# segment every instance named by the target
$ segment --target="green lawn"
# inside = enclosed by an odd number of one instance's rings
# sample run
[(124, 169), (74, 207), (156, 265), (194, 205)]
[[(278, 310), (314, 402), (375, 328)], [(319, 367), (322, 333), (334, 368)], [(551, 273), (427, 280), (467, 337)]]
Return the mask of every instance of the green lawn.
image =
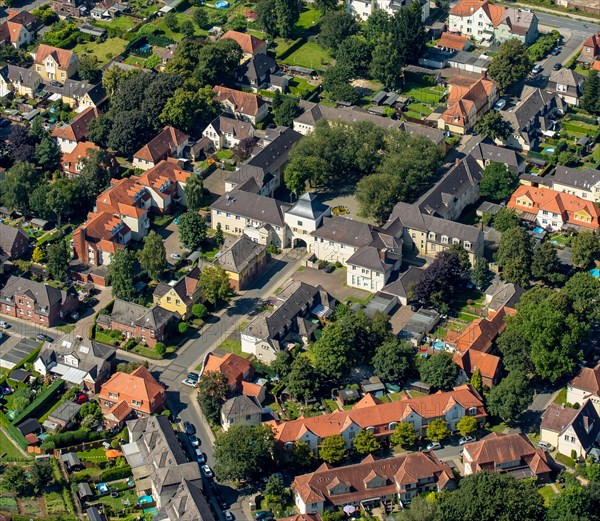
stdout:
[(121, 38), (115, 37), (113, 38), (109, 38), (105, 41), (100, 43), (91, 42), (81, 43), (76, 45), (72, 50), (80, 57), (84, 54), (93, 54), (98, 58), (100, 66), (104, 65), (114, 58), (121, 54), (126, 49), (127, 41)]
[[(134, 488), (126, 490), (120, 492), (118, 497), (116, 498), (111, 497), (110, 495), (102, 497), (98, 502), (94, 503), (95, 504), (103, 503), (105, 505), (109, 507), (116, 513), (120, 512), (124, 509), (135, 505), (137, 500), (136, 492)], [(126, 505), (127, 500), (129, 502), (129, 506)]]
[(84, 461), (88, 461), (98, 463), (105, 462), (109, 460), (106, 456), (106, 450), (102, 447), (98, 447), (100, 448), (91, 449), (84, 451), (78, 452), (77, 454), (80, 460)]
[(125, 32), (132, 28), (136, 23), (136, 19), (126, 16), (120, 16), (110, 21), (98, 21), (93, 23), (93, 25), (99, 27), (107, 29), (117, 29), (123, 32)]
[(294, 77), (290, 82), (288, 86), (290, 91), (292, 95), (296, 96), (301, 97), (310, 92), (312, 92), (317, 89), (317, 87), (309, 83), (306, 79), (302, 78)]
[(545, 485), (545, 486), (539, 488), (538, 491), (543, 498), (544, 498), (544, 502), (546, 506), (548, 506), (550, 502), (550, 501), (556, 494), (556, 493), (553, 488), (549, 485)]
[(45, 501), (47, 513), (50, 515), (58, 515), (68, 513), (68, 509), (63, 498), (62, 494), (56, 491), (48, 492), (43, 495)]
[(404, 113), (406, 116), (418, 119), (429, 116), (434, 110), (429, 106), (421, 103), (412, 103), (408, 106), (408, 110)]
[(243, 353), (241, 350), (241, 342), (230, 339), (227, 339), (221, 343), (218, 347), (223, 350), (227, 351), (242, 357), (248, 359), (251, 355), (247, 353)]
[(123, 61), (123, 63), (134, 66), (143, 67), (144, 64), (146, 60), (146, 58), (136, 56), (132, 55), (128, 55)]
[(0, 497), (0, 510), (6, 512), (11, 512), (18, 513), (18, 508), (16, 499), (12, 496), (8, 496), (6, 497)]
[(0, 430), (0, 460), (7, 458), (23, 458), (23, 455), (19, 452), (17, 448), (13, 443), (11, 439), (5, 434), (3, 430)]
[(229, 149), (221, 149), (216, 153), (216, 157), (220, 160), (231, 159), (233, 156), (233, 151)]
[[(164, 18), (162, 17), (146, 25), (156, 27), (163, 33), (165, 37), (169, 38), (175, 41), (179, 41), (184, 37), (183, 33), (177, 31), (173, 31), (167, 27), (164, 23)], [(191, 21), (194, 27), (195, 35), (198, 36), (205, 36), (207, 32), (198, 28), (193, 22), (193, 16), (182, 13), (176, 13), (177, 19), (180, 27), (184, 20), (188, 20)]]
[(419, 102), (434, 105), (439, 104), (444, 94), (444, 88), (437, 86), (422, 86), (407, 84), (408, 90), (403, 91), (403, 95), (412, 97)]
[(304, 10), (300, 14), (299, 19), (295, 26), (302, 29), (306, 31), (313, 31), (318, 22), (321, 17), (321, 13), (315, 9), (308, 7), (304, 7)]
[(553, 403), (561, 405), (567, 402), (567, 388), (565, 387), (566, 388), (562, 388), (554, 400)]
[[(289, 65), (296, 65), (309, 68), (316, 70), (323, 70), (328, 66), (332, 64), (333, 60), (326, 50), (325, 50), (315, 43), (307, 42), (282, 61)], [(281, 54), (281, 52), (278, 47), (278, 53)]]
[(70, 333), (75, 329), (75, 325), (73, 324), (67, 324), (69, 325), (56, 326), (55, 328), (65, 333)]
[(104, 332), (101, 328), (97, 327), (96, 326), (95, 339), (96, 341), (114, 346), (118, 341), (118, 340), (110, 336)]

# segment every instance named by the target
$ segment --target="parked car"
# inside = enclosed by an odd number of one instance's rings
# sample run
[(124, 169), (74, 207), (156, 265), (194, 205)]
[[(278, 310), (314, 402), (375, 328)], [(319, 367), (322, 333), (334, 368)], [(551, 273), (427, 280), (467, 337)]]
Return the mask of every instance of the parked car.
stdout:
[(542, 441), (541, 441), (539, 442), (538, 443), (538, 447), (546, 451), (551, 451), (555, 448), (552, 445), (546, 442)]
[(76, 403), (81, 405), (87, 402), (88, 400), (87, 396), (85, 394), (81, 393), (79, 394), (78, 394), (74, 401)]
[(99, 302), (99, 301), (97, 298), (93, 297), (86, 301), (86, 305), (88, 308), (92, 308), (96, 306)]
[(257, 521), (263, 521), (267, 519), (275, 517), (271, 511), (262, 511), (260, 512), (259, 512), (254, 515), (254, 519)]
[(461, 438), (460, 437), (459, 444), (461, 446), (467, 443), (469, 443), (475, 441), (475, 438), (471, 436), (466, 436)]
[(192, 387), (196, 387), (198, 382), (189, 378), (185, 378), (182, 382), (184, 385)]
[(38, 333), (37, 335), (36, 333), (36, 339), (40, 341), (44, 341), (51, 342), (53, 341), (53, 339), (47, 335), (46, 335), (42, 333)]
[(501, 98), (496, 102), (494, 106), (494, 110), (500, 111), (501, 110), (506, 106), (506, 100)]
[(173, 259), (176, 260), (181, 260), (181, 255), (177, 253), (173, 253), (169, 256)]
[(553, 67), (553, 70), (556, 71), (560, 70), (562, 66), (560, 63), (556, 63)]
[(330, 264), (326, 265), (328, 266), (325, 266), (324, 271), (326, 273), (331, 273), (335, 270), (335, 266)]
[(533, 68), (531, 72), (535, 75), (539, 74), (543, 69), (542, 65), (536, 64)]
[(218, 495), (216, 497), (218, 503), (222, 509), (223, 511), (227, 510), (229, 506), (227, 502), (222, 496)]
[(0, 321), (0, 328), (5, 329), (7, 329), (11, 326), (5, 321)]
[(190, 435), (189, 438), (192, 447), (198, 447), (200, 444), (200, 440), (194, 435)]
[(72, 313), (71, 314), (71, 318), (76, 321), (77, 319), (78, 321), (80, 316), (78, 312), (74, 312)]
[(232, 521), (235, 519), (233, 515), (230, 511), (226, 510), (224, 510), (223, 513), (223, 515), (226, 521)]
[(201, 468), (203, 474), (206, 478), (210, 478), (214, 477), (214, 474), (212, 470), (208, 465), (204, 464)]
[(442, 448), (442, 445), (438, 442), (433, 442), (429, 444), (428, 444), (426, 448), (428, 450), (438, 450)]
[(558, 47), (554, 47), (556, 48), (553, 48), (550, 54), (554, 56), (556, 56), (560, 53), (560, 49)]
[(195, 435), (196, 433), (196, 429), (194, 425), (188, 421), (184, 421), (183, 424), (184, 429), (187, 435)]
[(199, 377), (198, 373), (192, 372), (191, 372), (187, 375), (187, 379), (198, 381)]
[(199, 449), (197, 449), (195, 450), (197, 462), (202, 465), (205, 464), (206, 464), (206, 457), (204, 453)]

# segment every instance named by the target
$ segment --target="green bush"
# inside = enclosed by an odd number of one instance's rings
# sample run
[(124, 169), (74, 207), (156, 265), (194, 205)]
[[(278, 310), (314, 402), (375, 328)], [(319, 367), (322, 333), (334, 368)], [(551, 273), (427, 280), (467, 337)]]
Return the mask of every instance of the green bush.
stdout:
[(574, 459), (560, 453), (557, 453), (554, 457), (555, 460), (558, 461), (571, 468), (575, 468), (576, 464), (576, 462)]
[(189, 328), (188, 324), (185, 322), (180, 322), (178, 326), (178, 330), (180, 334), (186, 334)]
[(69, 431), (62, 433), (55, 434), (50, 436), (42, 443), (41, 448), (49, 450), (71, 446), (90, 441), (94, 441), (102, 439), (105, 437), (104, 433), (95, 431), (89, 431), (82, 429), (73, 431)]
[(101, 481), (106, 482), (122, 479), (127, 479), (125, 478), (131, 477), (132, 473), (131, 467), (127, 465), (128, 466), (110, 468), (102, 472), (101, 477)]
[(47, 406), (50, 401), (54, 401), (56, 395), (62, 391), (65, 381), (58, 379), (42, 391), (22, 412), (15, 416), (12, 424), (16, 425), (32, 416), (40, 412), (43, 408)]
[(159, 355), (163, 356), (166, 352), (166, 347), (164, 343), (160, 342), (158, 342), (155, 346), (155, 350)]
[(193, 315), (196, 317), (201, 319), (205, 317), (208, 313), (208, 311), (205, 305), (201, 303), (200, 303), (193, 305), (192, 310)]
[(29, 444), (22, 433), (11, 423), (2, 411), (0, 411), (0, 423), (4, 426), (10, 437), (21, 449), (26, 450)]

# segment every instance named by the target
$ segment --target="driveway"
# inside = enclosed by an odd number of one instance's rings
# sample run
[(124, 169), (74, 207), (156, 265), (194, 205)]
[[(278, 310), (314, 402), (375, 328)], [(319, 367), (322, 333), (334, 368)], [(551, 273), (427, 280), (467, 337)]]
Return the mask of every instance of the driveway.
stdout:
[(322, 270), (304, 267), (295, 272), (291, 277), (296, 281), (300, 281), (315, 286), (320, 285), (329, 293), (341, 302), (350, 297), (361, 300), (367, 298), (371, 293), (356, 289), (346, 286), (347, 273), (345, 269), (340, 269), (336, 268), (332, 273), (326, 273)]
[(162, 239), (166, 251), (167, 261), (172, 264), (176, 264), (175, 260), (171, 258), (171, 253), (179, 253), (184, 259), (187, 255), (182, 248), (179, 237), (179, 227), (175, 222), (175, 218), (166, 226), (155, 230)]

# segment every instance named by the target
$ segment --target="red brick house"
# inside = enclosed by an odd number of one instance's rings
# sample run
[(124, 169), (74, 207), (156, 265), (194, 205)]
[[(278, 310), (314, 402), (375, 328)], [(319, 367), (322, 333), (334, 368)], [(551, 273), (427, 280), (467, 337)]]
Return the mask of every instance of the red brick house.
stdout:
[(581, 52), (577, 60), (579, 62), (590, 64), (595, 62), (596, 58), (600, 58), (600, 30), (598, 32), (588, 37), (583, 43)]
[(104, 417), (104, 423), (107, 428), (116, 427), (121, 428), (125, 420), (132, 417), (143, 418), (162, 410), (166, 403), (166, 391), (144, 366), (140, 366), (130, 374), (121, 372), (115, 373), (101, 388), (98, 396)]
[(6, 315), (30, 321), (48, 327), (59, 324), (62, 320), (78, 307), (79, 303), (77, 293), (73, 288), (63, 291), (45, 284), (19, 277), (11, 276), (4, 287), (0, 292), (0, 311)]
[(8, 259), (18, 259), (26, 252), (29, 246), (29, 239), (27, 234), (22, 229), (9, 226), (2, 223), (0, 226), (0, 256), (5, 257)]
[(130, 303), (120, 299), (115, 299), (112, 311), (110, 315), (102, 314), (98, 316), (97, 322), (97, 326), (109, 330), (117, 330), (122, 332), (126, 338), (138, 338), (147, 345), (152, 348), (159, 342), (164, 342), (167, 335), (167, 328), (171, 320), (177, 320), (180, 318), (179, 314), (164, 309), (156, 305), (150, 308), (136, 304)]

